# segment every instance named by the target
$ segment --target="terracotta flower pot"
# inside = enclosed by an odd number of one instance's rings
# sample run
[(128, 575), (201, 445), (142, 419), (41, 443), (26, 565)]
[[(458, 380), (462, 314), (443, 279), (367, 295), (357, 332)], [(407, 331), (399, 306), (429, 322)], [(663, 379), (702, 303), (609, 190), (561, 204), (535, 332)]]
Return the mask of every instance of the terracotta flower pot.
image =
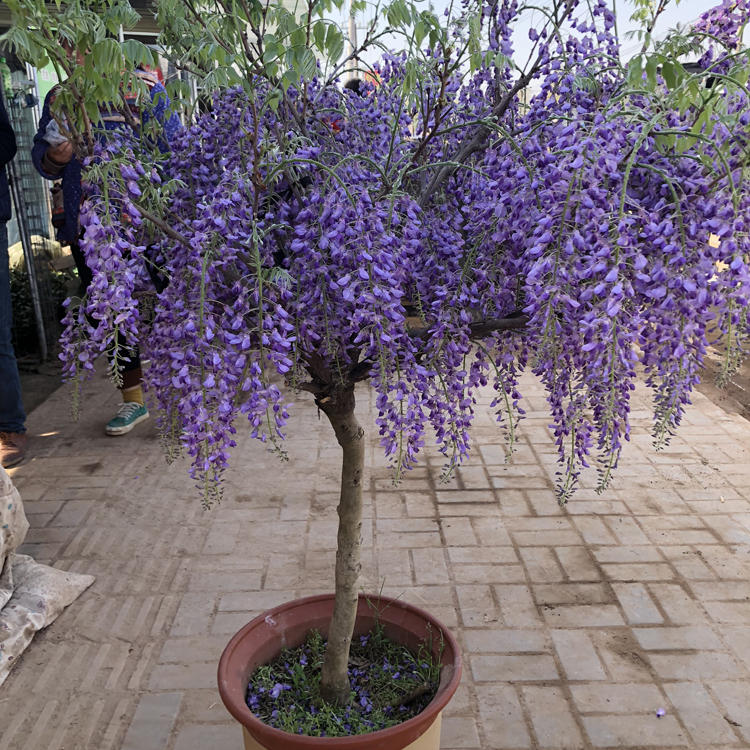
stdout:
[(229, 712), (242, 724), (246, 750), (295, 750), (299, 748), (333, 748), (340, 750), (438, 750), (440, 743), (440, 722), (442, 710), (455, 692), (461, 676), (461, 659), (457, 643), (449, 631), (427, 613), (402, 601), (380, 596), (360, 596), (354, 636), (365, 634), (379, 621), (390, 638), (414, 650), (424, 641), (432, 643), (434, 656), (441, 659), (442, 666), (440, 683), (437, 694), (420, 714), (396, 726), (367, 734), (347, 737), (322, 738), (291, 734), (262, 723), (248, 708), (245, 699), (249, 677), (255, 668), (274, 659), (284, 647), (294, 648), (302, 643), (311, 629), (318, 629), (325, 637), (333, 609), (334, 595), (321, 595), (295, 600), (270, 610), (251, 621), (232, 638), (221, 656), (218, 671), (218, 682), (220, 695)]

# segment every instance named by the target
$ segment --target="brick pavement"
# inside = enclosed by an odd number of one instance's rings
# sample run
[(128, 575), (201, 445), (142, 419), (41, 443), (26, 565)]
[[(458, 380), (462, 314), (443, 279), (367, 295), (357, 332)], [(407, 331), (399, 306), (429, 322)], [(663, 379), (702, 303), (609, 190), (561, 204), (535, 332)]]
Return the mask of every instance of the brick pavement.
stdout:
[[(542, 390), (528, 378), (523, 389), (527, 414), (514, 462), (507, 465), (486, 399), (482, 400), (474, 432), (477, 450), (450, 484), (438, 484), (441, 460), (433, 453), (396, 489), (371, 438), (364, 530), (363, 576), (367, 587), (401, 596), (432, 611), (455, 630), (465, 653), (465, 677), (445, 716), (442, 747), (446, 750), (550, 748), (750, 748), (750, 423), (720, 410), (699, 394), (672, 446), (657, 455), (650, 448), (647, 394), (639, 389), (634, 398), (634, 436), (610, 491), (595, 495), (591, 476), (565, 511), (557, 508), (552, 491), (555, 463)], [(0, 750), (239, 750), (240, 734), (221, 705), (215, 686), (215, 665), (226, 639), (255, 613), (289, 598), (326, 590), (332, 574), (338, 453), (326, 424), (302, 397), (289, 432), (290, 465), (283, 466), (258, 443), (240, 440), (245, 463), (230, 472), (225, 503), (203, 513), (182, 464), (165, 465), (153, 429), (145, 426), (120, 439), (104, 438), (101, 427), (115, 405), (117, 395), (102, 378), (89, 386), (82, 422), (70, 423), (66, 390), (60, 390), (30, 416), (33, 459), (13, 472), (32, 526), (24, 551), (58, 567), (97, 575), (96, 583), (32, 644), (0, 692)], [(371, 404), (364, 388), (360, 395), (363, 422), (371, 424)]]

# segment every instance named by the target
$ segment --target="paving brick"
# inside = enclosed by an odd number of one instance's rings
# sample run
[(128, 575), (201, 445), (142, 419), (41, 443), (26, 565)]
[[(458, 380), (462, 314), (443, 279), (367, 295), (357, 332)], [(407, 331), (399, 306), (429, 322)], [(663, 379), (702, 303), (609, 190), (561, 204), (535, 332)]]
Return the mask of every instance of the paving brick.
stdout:
[(696, 551), (689, 547), (676, 546), (659, 548), (668, 558), (678, 577), (683, 578), (689, 581), (716, 581), (717, 577), (715, 572), (707, 565)]
[(683, 545), (706, 544), (712, 544), (716, 542), (716, 537), (710, 530), (690, 529), (677, 529), (673, 530), (648, 530), (648, 534), (655, 543), (662, 545)]
[(585, 631), (571, 630), (552, 630), (551, 635), (558, 658), (562, 665), (568, 680), (607, 680), (607, 675), (589, 636)]
[(489, 488), (484, 488), (480, 490), (439, 490), (435, 493), (439, 504), (453, 504), (457, 503), (466, 504), (482, 503), (495, 504), (497, 501), (493, 492)]
[(592, 744), (596, 747), (609, 747), (613, 748), (628, 747), (642, 748), (647, 747), (661, 748), (675, 746), (690, 746), (690, 741), (685, 732), (673, 716), (656, 717), (654, 708), (654, 715), (645, 717), (643, 714), (629, 715), (597, 716), (583, 716), (582, 721)]
[(545, 547), (582, 544), (581, 538), (576, 531), (563, 529), (561, 530), (537, 531), (516, 531), (512, 532), (514, 541), (521, 547), (543, 546)]
[(511, 517), (528, 516), (531, 511), (523, 491), (519, 490), (510, 490), (504, 489), (496, 492), (500, 509), (504, 517), (511, 518)]
[(511, 546), (511, 540), (504, 521), (499, 518), (487, 518), (475, 523), (475, 530), (480, 544), (488, 546)]
[(585, 547), (557, 547), (555, 551), (569, 581), (598, 581), (602, 577), (589, 552)]
[(616, 605), (604, 605), (580, 605), (576, 606), (556, 605), (547, 605), (542, 608), (542, 612), (545, 619), (550, 626), (556, 628), (587, 627), (616, 626), (625, 625)]
[(182, 597), (170, 630), (171, 636), (183, 636), (194, 635), (208, 632), (215, 607), (214, 597), (209, 594), (185, 593)]
[[(547, 501), (546, 503), (547, 507), (554, 508), (555, 498), (549, 479), (540, 473), (535, 476), (490, 476), (491, 487), (502, 492), (508, 489), (537, 489), (544, 490)], [(492, 468), (489, 473), (492, 474), (497, 473), (498, 469)]]
[(505, 629), (494, 627), (490, 629), (468, 629), (464, 631), (464, 641), (469, 652), (511, 653), (522, 652), (541, 652), (546, 650), (546, 636), (542, 631), (526, 629)]
[(168, 692), (167, 693), (149, 694), (142, 696), (121, 746), (121, 750), (165, 750), (170, 740), (170, 736), (178, 714), (182, 698), (182, 693)]
[(213, 592), (224, 590), (243, 591), (258, 591), (261, 587), (262, 572), (257, 570), (238, 571), (230, 570), (228, 571), (204, 572), (194, 572), (189, 576), (188, 590), (192, 592), (202, 591)]
[(489, 623), (500, 623), (501, 619), (500, 610), (494, 598), (490, 585), (457, 585), (456, 590), (462, 622), (465, 627), (480, 627), (485, 626)]
[(666, 581), (674, 579), (675, 575), (671, 566), (666, 563), (627, 563), (625, 564), (603, 564), (602, 569), (605, 576), (611, 580), (620, 581)]
[(524, 686), (522, 690), (524, 700), (530, 714), (533, 730), (540, 748), (573, 748), (582, 746), (582, 737), (564, 694), (558, 687)]
[(483, 750), (506, 750), (512, 748), (531, 748), (531, 738), (529, 734), (518, 697), (513, 687), (503, 684), (488, 684), (476, 683), (477, 706), (485, 740), (482, 746)]
[(175, 663), (182, 664), (196, 662), (214, 661), (216, 664), (227, 642), (227, 638), (223, 636), (217, 636), (211, 637), (202, 635), (189, 637), (171, 638), (166, 640), (159, 654), (159, 663)]
[(694, 741), (700, 747), (707, 745), (725, 743), (730, 744), (736, 742), (737, 738), (727, 721), (701, 683), (691, 682), (683, 683), (668, 683), (664, 685), (664, 689)]
[(720, 630), (730, 648), (735, 655), (750, 668), (750, 630), (745, 623), (744, 625), (724, 625), (720, 626)]
[(593, 555), (599, 563), (633, 563), (662, 562), (664, 558), (659, 549), (650, 544), (646, 546), (637, 546), (619, 545), (608, 547), (603, 547), (593, 550)]
[(86, 517), (95, 505), (94, 501), (90, 500), (66, 500), (61, 509), (50, 522), (50, 526), (67, 526), (76, 527), (81, 525)]
[(467, 550), (471, 548), (470, 545), (478, 545), (478, 539), (474, 531), (470, 518), (452, 518), (454, 519), (444, 520), (441, 525), (444, 537), (451, 553), (456, 548)]
[(648, 658), (657, 675), (663, 679), (680, 680), (704, 680), (719, 679), (723, 677), (732, 678), (748, 678), (748, 670), (736, 659), (732, 655), (718, 652), (701, 652), (688, 654), (666, 653), (648, 653)]
[(642, 648), (649, 650), (725, 650), (724, 646), (714, 631), (706, 626), (687, 626), (683, 627), (634, 628), (633, 632)]
[(548, 582), (563, 581), (565, 578), (565, 574), (559, 564), (558, 560), (551, 549), (546, 547), (533, 547), (529, 548), (522, 548), (519, 550), (521, 558), (530, 580), (534, 582)]
[(614, 682), (633, 683), (653, 682), (653, 673), (646, 656), (629, 629), (593, 629), (588, 631), (593, 643), (609, 674)]
[(747, 581), (750, 576), (750, 558), (723, 545), (714, 545), (712, 546), (697, 546), (696, 550), (702, 558), (717, 574), (722, 580), (736, 580)]
[(532, 628), (541, 627), (543, 623), (540, 617), (530, 591), (527, 585), (497, 585), (493, 587), (502, 615), (504, 624), (509, 627), (523, 627)]
[(697, 598), (703, 601), (727, 601), (731, 600), (744, 601), (750, 601), (750, 582), (734, 581), (715, 581), (708, 583), (694, 583), (692, 581), (689, 585), (691, 591)]
[(236, 524), (215, 524), (207, 536), (202, 552), (206, 555), (214, 555), (231, 554), (236, 546), (239, 529)]
[(464, 564), (468, 563), (479, 564), (493, 563), (500, 564), (518, 563), (518, 556), (513, 547), (497, 546), (493, 547), (481, 546), (453, 546), (448, 549), (449, 559), (452, 564)]
[(718, 699), (721, 705), (726, 712), (724, 715), (728, 723), (735, 727), (746, 742), (750, 742), (750, 703), (748, 699), (747, 681), (739, 682), (718, 681), (709, 683), (710, 689)]
[(438, 584), (447, 583), (450, 579), (445, 559), (445, 553), (442, 548), (432, 549), (415, 549), (411, 550), (416, 584)]
[(557, 680), (559, 676), (552, 657), (545, 654), (536, 654), (522, 655), (518, 654), (504, 655), (481, 654), (469, 656), (473, 678), (478, 682), (494, 682), (500, 680), (506, 682), (521, 682), (528, 681)]
[(638, 545), (649, 544), (650, 541), (637, 524), (633, 518), (626, 516), (609, 516), (604, 519), (608, 526), (619, 543), (627, 545)]
[(648, 583), (648, 589), (672, 623), (677, 624), (692, 624), (701, 623), (707, 620), (705, 612), (685, 591), (679, 584), (653, 583)]
[(442, 718), (441, 735), (441, 746), (452, 748), (477, 748), (481, 746), (475, 718), (460, 716), (445, 716)]
[(432, 516), (435, 512), (435, 502), (433, 496), (425, 492), (412, 492), (408, 491), (403, 493), (405, 507), (408, 516), (413, 517), (421, 517)]
[(578, 685), (571, 685), (570, 689), (576, 706), (581, 713), (627, 714), (638, 713), (652, 713), (665, 703), (662, 694), (657, 686), (649, 683), (621, 684), (605, 684), (597, 682), (592, 684)]
[(614, 598), (609, 584), (597, 583), (565, 583), (561, 584), (549, 584), (533, 585), (532, 589), (535, 599), (539, 605), (550, 604), (599, 604), (612, 602)]
[(573, 521), (581, 534), (585, 543), (591, 545), (615, 545), (617, 541), (609, 529), (600, 518), (593, 516), (575, 516)]
[(457, 469), (456, 476), (461, 486), (465, 489), (475, 489), (486, 490), (488, 483), (488, 477), (485, 468), (481, 465), (474, 466), (464, 465)]
[(644, 585), (637, 583), (613, 583), (612, 587), (622, 607), (628, 622), (632, 624), (638, 624), (659, 623), (663, 622), (663, 618), (647, 591)]
[(531, 516), (522, 518), (513, 518), (507, 519), (506, 524), (507, 528), (511, 531), (516, 532), (550, 531), (564, 531), (571, 530), (573, 527), (571, 520), (564, 517), (550, 517)]
[(408, 549), (400, 548), (402, 549), (384, 548), (377, 551), (377, 564), (378, 576), (390, 584), (413, 585), (414, 581), (413, 578), (411, 558)]
[(195, 688), (207, 688), (216, 685), (216, 662), (198, 662), (190, 664), (160, 664), (155, 666), (151, 672), (148, 685), (151, 690), (179, 690)]
[(742, 624), (746, 624), (750, 623), (750, 601), (736, 602), (711, 601), (703, 603), (705, 608), (712, 619), (717, 622), (723, 623)]
[[(627, 513), (627, 509), (623, 503), (615, 500), (584, 500), (581, 496), (584, 490), (580, 490), (568, 503), (566, 507), (567, 512), (572, 515), (621, 515)], [(611, 543), (616, 543), (613, 538)]]
[(453, 566), (454, 581), (459, 584), (484, 583), (521, 583), (527, 579), (522, 565), (497, 565), (485, 564), (461, 565), (457, 564)]
[(221, 750), (239, 750), (243, 747), (242, 732), (239, 724), (200, 725), (187, 725), (178, 731), (174, 750), (205, 750), (209, 748), (221, 748)]
[(238, 631), (252, 619), (255, 615), (260, 614), (260, 610), (256, 612), (219, 612), (214, 618), (211, 626), (210, 633), (212, 636), (231, 636)]

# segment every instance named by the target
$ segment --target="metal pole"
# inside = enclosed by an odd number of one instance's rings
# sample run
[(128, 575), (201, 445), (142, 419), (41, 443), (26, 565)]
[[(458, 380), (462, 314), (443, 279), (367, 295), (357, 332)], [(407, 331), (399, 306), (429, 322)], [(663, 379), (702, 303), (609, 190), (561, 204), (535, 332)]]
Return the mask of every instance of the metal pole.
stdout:
[(8, 165), (8, 175), (14, 207), (26, 265), (34, 311), (41, 360), (45, 361), (48, 356), (47, 343), (38, 285), (32, 244), (26, 220), (26, 208), (21, 183), (14, 163), (12, 160)]

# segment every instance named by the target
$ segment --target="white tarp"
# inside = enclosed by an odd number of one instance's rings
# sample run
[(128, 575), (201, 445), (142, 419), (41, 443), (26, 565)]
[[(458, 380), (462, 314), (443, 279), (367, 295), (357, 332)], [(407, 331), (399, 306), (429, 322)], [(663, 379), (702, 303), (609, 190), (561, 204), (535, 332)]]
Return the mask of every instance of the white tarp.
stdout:
[(28, 645), (37, 631), (47, 626), (95, 580), (93, 576), (71, 573), (37, 563), (29, 556), (16, 554), (15, 551), (23, 542), (29, 527), (23, 508), (20, 496), (5, 470), (0, 467), (0, 686), (4, 682), (15, 661)]

